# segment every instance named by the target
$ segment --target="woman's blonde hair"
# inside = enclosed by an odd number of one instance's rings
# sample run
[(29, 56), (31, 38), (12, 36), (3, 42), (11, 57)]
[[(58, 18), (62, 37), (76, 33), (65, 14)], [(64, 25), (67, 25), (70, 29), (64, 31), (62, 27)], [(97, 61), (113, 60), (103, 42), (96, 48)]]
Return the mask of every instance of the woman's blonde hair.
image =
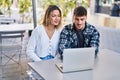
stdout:
[[(55, 10), (58, 10), (60, 14), (61, 20), (62, 18), (62, 14), (60, 9), (55, 5), (49, 5), (49, 6), (46, 11), (45, 14), (44, 18), (43, 19), (43, 24), (44, 26), (48, 26), (50, 23), (50, 18), (49, 20), (50, 16), (49, 18), (51, 12)], [(61, 21), (60, 19), (60, 23), (56, 26), (54, 27), (59, 28), (60, 27), (62, 22)]]

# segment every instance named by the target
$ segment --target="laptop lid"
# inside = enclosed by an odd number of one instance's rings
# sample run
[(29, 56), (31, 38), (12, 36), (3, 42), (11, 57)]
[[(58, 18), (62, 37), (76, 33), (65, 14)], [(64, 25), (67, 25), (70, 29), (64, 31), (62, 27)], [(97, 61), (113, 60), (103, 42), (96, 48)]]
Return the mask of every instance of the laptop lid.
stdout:
[(63, 72), (71, 72), (75, 71), (86, 70), (93, 69), (95, 52), (95, 48), (91, 47), (87, 48), (76, 48), (68, 49), (64, 49), (63, 54), (63, 60), (62, 67), (60, 63), (59, 68), (63, 67), (61, 68), (63, 69), (59, 69)]

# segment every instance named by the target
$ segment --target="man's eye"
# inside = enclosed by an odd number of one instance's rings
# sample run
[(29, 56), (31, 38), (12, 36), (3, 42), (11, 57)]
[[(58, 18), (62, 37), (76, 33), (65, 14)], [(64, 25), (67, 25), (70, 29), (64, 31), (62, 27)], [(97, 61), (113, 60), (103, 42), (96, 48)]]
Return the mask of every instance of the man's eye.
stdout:
[(80, 19), (76, 19), (74, 20), (78, 20)]

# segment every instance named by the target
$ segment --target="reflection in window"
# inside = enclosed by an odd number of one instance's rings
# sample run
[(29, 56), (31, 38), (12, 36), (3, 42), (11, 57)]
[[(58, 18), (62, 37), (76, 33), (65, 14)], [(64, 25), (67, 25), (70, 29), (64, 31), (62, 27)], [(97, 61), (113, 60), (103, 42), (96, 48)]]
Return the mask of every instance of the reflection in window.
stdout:
[(114, 0), (99, 0), (99, 5), (102, 6), (111, 6), (111, 5), (113, 1)]

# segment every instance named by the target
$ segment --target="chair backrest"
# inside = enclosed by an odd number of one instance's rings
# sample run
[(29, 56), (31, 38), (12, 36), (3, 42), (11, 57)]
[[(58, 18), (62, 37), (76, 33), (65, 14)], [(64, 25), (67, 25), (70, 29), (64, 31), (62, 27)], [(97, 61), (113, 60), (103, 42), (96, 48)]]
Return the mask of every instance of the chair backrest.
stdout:
[(8, 64), (11, 64), (11, 62), (16, 62), (18, 65), (20, 62), (20, 58), (22, 53), (23, 45), (22, 45), (24, 41), (23, 39), (25, 31), (26, 30), (22, 30), (20, 31), (0, 31), (0, 51), (1, 63), (0, 64), (4, 65), (4, 66)]
[[(25, 30), (21, 30), (19, 31), (0, 31), (0, 42), (1, 46), (3, 44), (8, 44), (12, 42), (12, 44), (16, 43), (15, 41), (14, 43), (15, 39), (19, 38), (20, 40), (21, 41), (22, 41), (24, 36)], [(14, 39), (14, 41), (11, 40)], [(4, 40), (4, 41), (3, 42), (3, 40)]]
[[(5, 38), (13, 38), (20, 37), (24, 37), (23, 33), (26, 31), (22, 30), (20, 31), (0, 31), (0, 39)], [(6, 35), (5, 36), (5, 34), (6, 34)], [(14, 35), (15, 34), (17, 35)]]

